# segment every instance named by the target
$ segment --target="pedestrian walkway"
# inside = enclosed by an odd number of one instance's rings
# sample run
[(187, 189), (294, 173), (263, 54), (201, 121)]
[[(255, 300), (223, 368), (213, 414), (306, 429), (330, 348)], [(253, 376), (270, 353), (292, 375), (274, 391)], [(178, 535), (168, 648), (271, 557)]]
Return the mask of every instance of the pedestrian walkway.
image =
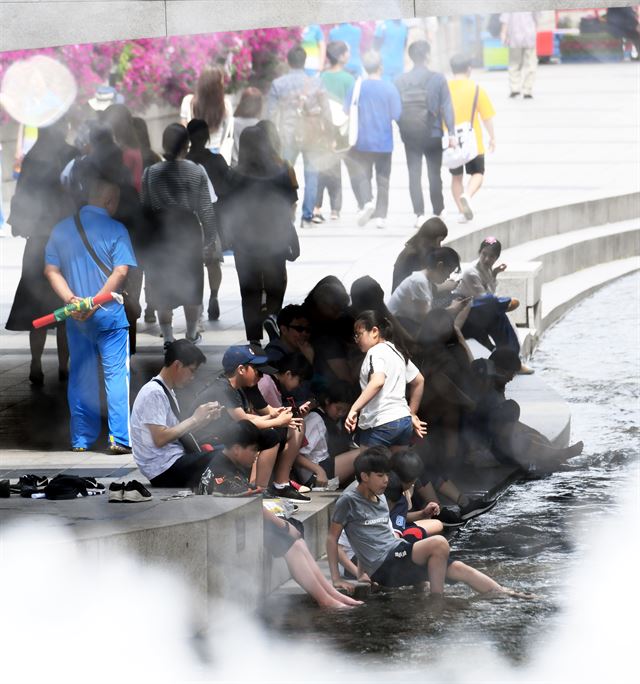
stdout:
[[(495, 121), (497, 152), (487, 157), (486, 183), (473, 203), (476, 217), (470, 224), (458, 224), (455, 216), (446, 212), (454, 206), (448, 191), (448, 173), (444, 171), (446, 208), (443, 217), (453, 238), (516, 216), (548, 207), (636, 191), (640, 188), (640, 64), (634, 63), (589, 65), (543, 65), (539, 70), (533, 101), (509, 100), (506, 72), (477, 72), (474, 77), (485, 87), (497, 111)], [(286, 302), (300, 302), (318, 279), (330, 273), (339, 277), (347, 288), (360, 275), (371, 274), (389, 292), (392, 265), (403, 244), (414, 232), (403, 147), (398, 143), (393, 160), (388, 228), (378, 231), (372, 222), (364, 228), (357, 228), (355, 203), (344, 173), (345, 206), (340, 220), (300, 231), (301, 257), (288, 267), (289, 277)], [(7, 237), (0, 239), (0, 441), (3, 448), (47, 450), (66, 449), (66, 406), (62, 386), (58, 385), (53, 338), (50, 334), (44, 360), (45, 388), (35, 393), (28, 384), (28, 333), (11, 333), (3, 330), (20, 275), (23, 239)], [(209, 358), (209, 366), (217, 367), (223, 348), (244, 339), (238, 284), (232, 257), (226, 257), (220, 294), (221, 321), (204, 324), (203, 347)], [(162, 346), (158, 326), (138, 323), (138, 354), (133, 361), (132, 390), (158, 367)], [(184, 334), (184, 320), (181, 313), (176, 314), (176, 335)], [(471, 261), (475, 254), (460, 254), (464, 261)], [(325, 198), (325, 216), (330, 215)]]

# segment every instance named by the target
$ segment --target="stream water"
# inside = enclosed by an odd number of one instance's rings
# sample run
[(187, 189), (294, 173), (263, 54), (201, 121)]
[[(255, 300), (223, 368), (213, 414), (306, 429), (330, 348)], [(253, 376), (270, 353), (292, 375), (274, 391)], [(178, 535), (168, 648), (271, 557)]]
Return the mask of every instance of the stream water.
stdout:
[(442, 648), (487, 645), (514, 663), (526, 663), (564, 617), (560, 607), (573, 571), (578, 568), (589, 549), (590, 533), (607, 518), (615, 522), (621, 493), (637, 475), (640, 422), (640, 277), (635, 273), (617, 281), (584, 300), (546, 334), (531, 361), (537, 372), (570, 404), (572, 416), (572, 441), (582, 439), (586, 445), (582, 455), (570, 462), (570, 469), (545, 478), (514, 483), (493, 510), (467, 525), (450, 543), (457, 557), (489, 573), (502, 584), (535, 593), (539, 598), (527, 601), (510, 598), (479, 598), (462, 586), (448, 587), (444, 605), (435, 606), (423, 593), (411, 588), (371, 596), (363, 608), (337, 613), (322, 611), (300, 596), (279, 596), (267, 604), (262, 619), (281, 635), (328, 646), (375, 664), (417, 666), (437, 660)]

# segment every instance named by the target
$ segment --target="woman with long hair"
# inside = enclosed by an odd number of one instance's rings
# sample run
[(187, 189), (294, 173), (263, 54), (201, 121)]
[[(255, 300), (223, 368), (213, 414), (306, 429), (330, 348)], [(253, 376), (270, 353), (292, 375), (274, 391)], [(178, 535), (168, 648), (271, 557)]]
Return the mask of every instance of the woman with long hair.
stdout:
[(441, 244), (448, 234), (447, 225), (438, 217), (432, 217), (423, 223), (415, 235), (407, 241), (404, 248), (396, 259), (393, 270), (392, 293), (402, 281), (412, 273), (423, 269), (426, 256), (432, 250), (441, 247)]
[[(296, 258), (297, 237), (293, 223), (293, 213), (297, 197), (297, 191), (288, 169), (278, 158), (270, 137), (262, 127), (256, 125), (245, 129), (240, 136), (238, 165), (230, 179), (229, 190), (221, 216), (225, 236), (231, 241), (240, 285), (243, 316), (247, 338), (252, 344), (261, 344), (263, 322), (268, 315), (277, 313), (281, 308), (287, 284), (286, 260)], [(265, 310), (262, 307), (263, 292), (265, 296)]]
[[(73, 202), (61, 185), (60, 176), (63, 169), (77, 155), (77, 150), (65, 141), (67, 124), (64, 119), (46, 128), (38, 129), (38, 138), (23, 160), (21, 172), (12, 202), (8, 223), (12, 226), (12, 235), (26, 238), (21, 277), (6, 325), (6, 330), (19, 331), (29, 331), (31, 358), (29, 380), (33, 386), (42, 386), (44, 382), (41, 360), (46, 340), (47, 328), (33, 329), (31, 321), (60, 307), (60, 301), (44, 275), (44, 252), (52, 229), (60, 221), (74, 212)], [(66, 380), (68, 375), (68, 350), (64, 324), (58, 324), (56, 330), (59, 370), (59, 380)]]
[(162, 142), (165, 160), (146, 169), (143, 177), (142, 204), (149, 213), (153, 231), (143, 255), (143, 264), (154, 303), (157, 307), (159, 323), (166, 345), (173, 341), (172, 310), (183, 305), (186, 321), (186, 338), (197, 343), (202, 337), (197, 331), (203, 295), (203, 253), (206, 248), (214, 249), (217, 235), (216, 221), (205, 171), (198, 165), (185, 159), (189, 145), (189, 136), (185, 126), (175, 123), (165, 129)]
[(243, 90), (240, 101), (234, 112), (233, 147), (230, 164), (235, 167), (238, 161), (239, 139), (243, 130), (249, 126), (256, 125), (261, 118), (264, 104), (264, 98), (262, 93), (258, 88), (250, 87)]
[(230, 108), (225, 100), (224, 77), (224, 72), (222, 68), (215, 66), (202, 71), (196, 83), (195, 93), (186, 95), (183, 99), (180, 112), (181, 122), (185, 127), (193, 118), (205, 120), (209, 128), (209, 138), (207, 146), (211, 151), (223, 153), (229, 162), (231, 150), (223, 150), (223, 145), (226, 139), (233, 132), (229, 129), (233, 124), (233, 118)]

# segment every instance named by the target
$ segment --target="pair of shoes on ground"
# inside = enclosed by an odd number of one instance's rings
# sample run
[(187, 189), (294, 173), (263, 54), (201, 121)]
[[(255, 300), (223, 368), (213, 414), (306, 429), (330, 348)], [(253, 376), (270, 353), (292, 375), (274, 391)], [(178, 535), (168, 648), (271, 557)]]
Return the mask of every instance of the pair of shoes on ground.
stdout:
[(11, 494), (17, 494), (24, 498), (31, 498), (33, 494), (37, 494), (44, 495), (44, 491), (49, 482), (48, 478), (43, 476), (39, 476), (35, 474), (29, 474), (21, 476), (15, 484), (11, 484), (10, 479), (0, 480), (0, 498), (9, 498)]
[(267, 496), (274, 498), (279, 498), (284, 499), (298, 503), (307, 503), (311, 501), (311, 498), (300, 492), (290, 483), (281, 488), (276, 487), (275, 484), (271, 484), (266, 491)]
[(125, 483), (120, 483), (112, 482), (109, 487), (109, 502), (137, 503), (152, 500), (152, 495), (149, 491), (143, 484), (136, 480), (132, 480)]

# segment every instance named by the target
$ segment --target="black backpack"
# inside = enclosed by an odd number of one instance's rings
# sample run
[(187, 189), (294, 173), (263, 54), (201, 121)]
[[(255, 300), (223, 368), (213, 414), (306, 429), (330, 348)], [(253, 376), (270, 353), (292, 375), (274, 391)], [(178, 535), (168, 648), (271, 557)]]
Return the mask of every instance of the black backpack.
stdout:
[(430, 71), (420, 81), (411, 79), (411, 73), (406, 75), (403, 82), (398, 83), (402, 106), (402, 112), (398, 124), (403, 142), (409, 143), (429, 136), (436, 120), (436, 115), (430, 110), (427, 95), (427, 85), (434, 73)]

